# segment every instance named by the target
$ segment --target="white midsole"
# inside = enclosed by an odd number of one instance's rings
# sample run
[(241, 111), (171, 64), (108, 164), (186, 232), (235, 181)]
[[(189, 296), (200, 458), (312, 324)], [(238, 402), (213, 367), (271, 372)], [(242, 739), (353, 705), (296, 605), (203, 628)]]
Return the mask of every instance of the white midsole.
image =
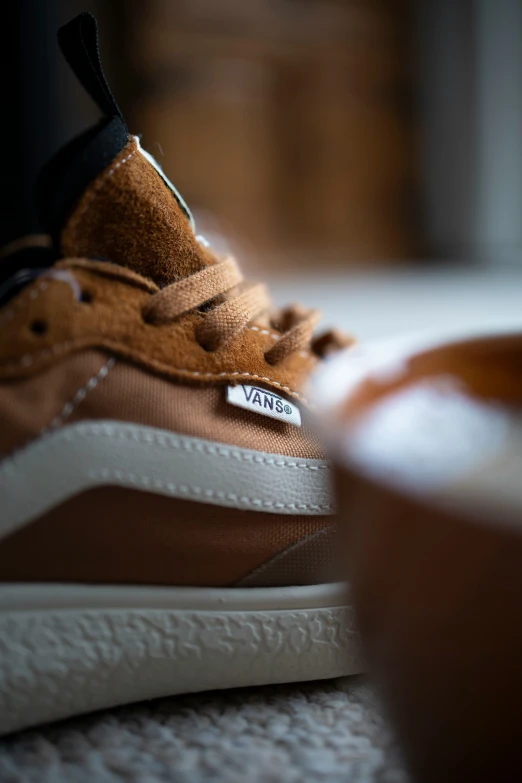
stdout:
[(348, 586), (344, 583), (336, 583), (290, 587), (247, 588), (166, 587), (29, 583), (7, 583), (0, 586), (0, 612), (11, 611), (33, 611), (77, 609), (81, 608), (96, 609), (137, 608), (209, 611), (217, 610), (242, 611), (294, 610), (342, 606), (348, 603)]
[(67, 585), (3, 585), (0, 589), (0, 735), (38, 724), (127, 703), (176, 694), (217, 689), (329, 678), (361, 672), (363, 667), (353, 609), (348, 603), (344, 584), (303, 587), (237, 589), (118, 587)]

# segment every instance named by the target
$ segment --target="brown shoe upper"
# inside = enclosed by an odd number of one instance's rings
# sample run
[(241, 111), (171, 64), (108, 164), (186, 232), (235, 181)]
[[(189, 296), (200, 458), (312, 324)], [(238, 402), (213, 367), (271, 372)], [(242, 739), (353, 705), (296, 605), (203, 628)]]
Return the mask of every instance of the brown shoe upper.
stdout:
[[(116, 420), (274, 455), (303, 459), (325, 460), (324, 452), (310, 426), (302, 390), (309, 373), (337, 339), (310, 340), (312, 322), (300, 308), (276, 316), (250, 302), (245, 285), (232, 276), (215, 297), (202, 290), (200, 302), (156, 324), (146, 317), (161, 292), (171, 289), (171, 300), (177, 295), (173, 285), (186, 280), (197, 290), (196, 273), (220, 262), (196, 237), (180, 198), (145, 156), (137, 140), (129, 136), (119, 151), (74, 199), (56, 236), (60, 260), (0, 307), (0, 460), (16, 460), (17, 453), (49, 438), (58, 431), (85, 420)], [(303, 584), (326, 579), (334, 517), (321, 514), (287, 514), (235, 509), (109, 486), (71, 496), (0, 541), (0, 580), (114, 582), (207, 585)], [(300, 402), (304, 425), (300, 427), (230, 405), (226, 400), (226, 385), (252, 384)], [(199, 337), (211, 319), (227, 338), (210, 350)], [(33, 491), (34, 477), (27, 475), (28, 491)], [(8, 481), (0, 490), (9, 494)]]
[(162, 286), (192, 274), (213, 261), (212, 257), (196, 239), (179, 205), (158, 174), (140, 152), (136, 140), (131, 137), (123, 150), (83, 193), (63, 227), (60, 237), (60, 250), (65, 257), (103, 257), (132, 269)]

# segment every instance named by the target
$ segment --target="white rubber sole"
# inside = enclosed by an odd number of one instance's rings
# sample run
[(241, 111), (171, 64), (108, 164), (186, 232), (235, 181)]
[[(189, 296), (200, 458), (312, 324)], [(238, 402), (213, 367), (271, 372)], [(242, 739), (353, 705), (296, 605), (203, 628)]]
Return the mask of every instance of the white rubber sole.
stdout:
[(334, 584), (287, 588), (169, 588), (31, 584), (8, 584), (0, 586), (0, 734), (108, 707), (175, 694), (225, 688), (320, 679), (362, 672), (363, 668), (353, 610), (348, 604), (346, 585)]

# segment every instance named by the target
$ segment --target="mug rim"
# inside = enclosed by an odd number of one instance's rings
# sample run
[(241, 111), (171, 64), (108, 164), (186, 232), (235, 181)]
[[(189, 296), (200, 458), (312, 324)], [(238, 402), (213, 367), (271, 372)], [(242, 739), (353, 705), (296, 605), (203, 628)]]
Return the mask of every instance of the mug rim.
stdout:
[[(348, 404), (367, 381), (382, 381), (383, 385), (393, 377), (407, 377), (408, 363), (416, 357), (440, 354), (442, 373), (445, 356), (452, 351), (477, 347), (485, 349), (501, 345), (508, 349), (513, 345), (519, 345), (522, 356), (522, 329), (487, 332), (476, 331), (454, 334), (449, 340), (440, 334), (413, 334), (364, 343), (351, 347), (327, 362), (326, 370), (317, 372), (310, 395), (319, 413), (321, 433), (338, 471), (352, 474), (370, 485), (435, 511), (454, 514), (464, 521), (491, 525), (491, 518), (499, 516), (498, 523), (522, 531), (522, 502), (519, 514), (514, 507), (508, 507), (492, 497), (484, 507), (474, 504), (468, 494), (458, 498), (437, 497), (437, 493), (427, 491), (422, 487), (415, 488), (412, 482), (401, 482), (370, 469), (347, 451), (346, 443), (350, 435), (350, 423), (338, 426)], [(325, 382), (331, 393), (333, 383), (336, 394), (330, 396), (325, 406), (322, 391), (325, 387)], [(383, 398), (388, 393), (383, 390)]]

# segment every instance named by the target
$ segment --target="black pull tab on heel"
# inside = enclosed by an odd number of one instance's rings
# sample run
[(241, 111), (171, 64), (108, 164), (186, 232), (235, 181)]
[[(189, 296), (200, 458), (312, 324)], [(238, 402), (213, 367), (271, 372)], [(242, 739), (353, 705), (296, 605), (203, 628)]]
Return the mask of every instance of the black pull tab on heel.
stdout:
[(99, 50), (97, 21), (89, 12), (83, 12), (58, 30), (58, 43), (64, 57), (83, 87), (88, 92), (104, 115), (99, 122), (61, 148), (42, 168), (37, 185), (37, 201), (42, 226), (58, 244), (60, 233), (69, 213), (81, 195), (93, 180), (107, 167), (129, 142), (129, 134), (125, 121), (108, 85), (102, 68)]
[(124, 122), (123, 116), (111, 92), (102, 68), (99, 48), (97, 23), (95, 17), (87, 12), (83, 12), (59, 29), (58, 34), (58, 42), (63, 55), (80, 82), (96, 103), (103, 114), (109, 117), (117, 117)]

